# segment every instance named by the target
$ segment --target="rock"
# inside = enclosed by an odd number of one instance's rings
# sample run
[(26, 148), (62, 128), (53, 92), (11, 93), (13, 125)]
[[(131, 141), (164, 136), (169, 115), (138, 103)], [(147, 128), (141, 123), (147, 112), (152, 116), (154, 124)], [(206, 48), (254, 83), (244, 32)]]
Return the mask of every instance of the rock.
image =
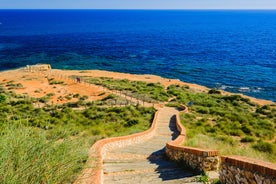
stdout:
[(264, 177), (259, 175), (255, 173), (254, 175), (255, 179), (255, 180), (257, 183), (258, 184), (262, 184), (263, 180), (264, 182)]
[(270, 179), (265, 179), (263, 182), (263, 184), (271, 184), (272, 183)]

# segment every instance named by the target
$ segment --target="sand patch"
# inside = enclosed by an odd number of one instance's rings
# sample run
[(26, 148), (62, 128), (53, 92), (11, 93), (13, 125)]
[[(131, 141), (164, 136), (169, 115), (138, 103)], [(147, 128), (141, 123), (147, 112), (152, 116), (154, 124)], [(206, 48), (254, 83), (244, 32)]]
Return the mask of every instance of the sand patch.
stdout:
[[(18, 88), (15, 87), (10, 89), (11, 90), (18, 94), (27, 94), (31, 97), (40, 98), (48, 94), (52, 94), (50, 101), (55, 104), (60, 104), (73, 101), (78, 101), (74, 98), (69, 99), (71, 95), (78, 94), (81, 96), (87, 96), (90, 101), (101, 99), (109, 94), (105, 91), (101, 87), (94, 85), (87, 84), (82, 82), (80, 84), (73, 79), (69, 79), (70, 76), (78, 76), (103, 77), (107, 77), (115, 79), (125, 79), (133, 81), (142, 81), (150, 83), (160, 83), (166, 87), (170, 85), (175, 84), (189, 86), (189, 88), (196, 92), (208, 92), (210, 89), (204, 86), (183, 82), (179, 80), (175, 79), (171, 79), (163, 78), (159, 76), (151, 75), (139, 75), (106, 71), (96, 70), (63, 70), (53, 69), (50, 71), (43, 72), (39, 71), (27, 71), (23, 69), (15, 69), (17, 70), (12, 70), (0, 72), (0, 83), (4, 86), (11, 81), (14, 85), (18, 84)], [(242, 95), (243, 96), (250, 99), (254, 102), (261, 105), (269, 104), (273, 104), (274, 102), (266, 100), (258, 99)], [(61, 84), (49, 84), (49, 79), (53, 78), (56, 82)], [(223, 94), (232, 94), (227, 92), (222, 91)]]

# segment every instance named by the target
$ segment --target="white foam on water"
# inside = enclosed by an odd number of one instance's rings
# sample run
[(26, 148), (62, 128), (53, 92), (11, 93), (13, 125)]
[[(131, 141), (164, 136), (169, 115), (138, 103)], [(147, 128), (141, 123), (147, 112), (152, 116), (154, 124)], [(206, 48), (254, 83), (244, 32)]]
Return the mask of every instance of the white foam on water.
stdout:
[(250, 88), (248, 87), (242, 87), (238, 88), (238, 91), (243, 92), (249, 92), (250, 90)]

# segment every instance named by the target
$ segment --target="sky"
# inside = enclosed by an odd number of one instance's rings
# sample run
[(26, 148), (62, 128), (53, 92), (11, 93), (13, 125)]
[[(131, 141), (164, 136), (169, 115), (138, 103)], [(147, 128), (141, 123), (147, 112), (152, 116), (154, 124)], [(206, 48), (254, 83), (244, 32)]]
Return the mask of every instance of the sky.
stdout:
[(0, 0), (0, 9), (276, 9), (276, 0)]

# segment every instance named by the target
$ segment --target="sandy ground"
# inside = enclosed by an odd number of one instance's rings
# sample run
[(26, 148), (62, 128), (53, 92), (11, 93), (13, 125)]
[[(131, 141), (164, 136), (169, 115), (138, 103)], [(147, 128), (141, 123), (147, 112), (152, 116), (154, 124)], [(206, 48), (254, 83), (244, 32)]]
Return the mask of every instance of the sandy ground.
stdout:
[[(20, 94), (25, 94), (31, 97), (41, 98), (47, 94), (52, 93), (55, 95), (50, 99), (51, 103), (57, 104), (61, 104), (70, 101), (77, 100), (73, 98), (74, 99), (69, 100), (65, 98), (65, 97), (71, 94), (79, 94), (82, 96), (86, 95), (90, 98), (87, 100), (97, 100), (103, 98), (109, 94), (102, 88), (94, 85), (90, 85), (83, 83), (78, 83), (74, 80), (67, 79), (72, 75), (82, 77), (80, 76), (103, 77), (108, 77), (116, 79), (124, 79), (156, 83), (158, 82), (165, 86), (168, 86), (172, 84), (176, 84), (189, 86), (191, 90), (192, 89), (197, 92), (207, 92), (209, 88), (195, 84), (186, 83), (179, 80), (173, 79), (168, 79), (153, 75), (138, 75), (123, 73), (105, 71), (97, 70), (85, 70), (81, 71), (75, 70), (61, 70), (53, 69), (50, 71), (28, 71), (22, 68), (22, 69), (11, 70), (2, 72), (0, 72), (0, 82), (2, 86), (6, 87), (6, 89), (11, 88), (15, 93)], [(261, 105), (269, 104), (273, 104), (274, 102), (266, 100), (263, 100), (245, 96), (246, 97), (252, 99), (250, 100)], [(58, 84), (50, 85), (48, 81), (49, 78), (53, 78), (57, 81), (63, 81), (65, 84)], [(7, 85), (8, 83), (17, 84), (22, 84), (22, 86), (17, 88), (12, 87)], [(230, 93), (222, 91), (225, 94), (230, 94)]]
[[(58, 72), (59, 76), (52, 75), (50, 72), (28, 72), (22, 69), (16, 69), (18, 70), (13, 70), (2, 72), (0, 74), (0, 82), (6, 89), (13, 88), (9, 90), (11, 90), (18, 94), (23, 94), (27, 95), (31, 97), (40, 98), (50, 93), (54, 94), (50, 99), (50, 103), (57, 104), (62, 104), (71, 101), (77, 101), (77, 98), (72, 98), (73, 94), (78, 94), (81, 96), (89, 96), (88, 100), (97, 100), (103, 98), (109, 94), (103, 94), (103, 90), (96, 86), (83, 83), (77, 83), (76, 81), (65, 78), (60, 76), (60, 72)], [(53, 78), (57, 81), (64, 83), (62, 84), (58, 84), (50, 85), (47, 80)], [(15, 88), (8, 85), (8, 83), (17, 84), (22, 84), (22, 87)], [(67, 96), (71, 96), (72, 99), (64, 98)]]

